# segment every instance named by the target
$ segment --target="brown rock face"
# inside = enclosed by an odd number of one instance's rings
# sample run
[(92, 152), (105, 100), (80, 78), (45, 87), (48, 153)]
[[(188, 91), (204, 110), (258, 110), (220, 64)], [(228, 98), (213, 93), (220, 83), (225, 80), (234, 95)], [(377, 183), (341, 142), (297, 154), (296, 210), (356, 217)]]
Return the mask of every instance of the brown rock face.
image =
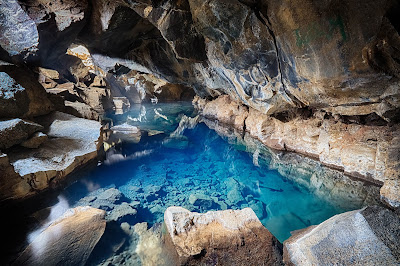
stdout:
[(93, 249), (103, 234), (106, 226), (105, 215), (105, 211), (88, 207), (79, 207), (69, 210), (60, 218), (52, 223), (38, 235), (22, 253), (13, 265), (84, 265), (89, 257)]
[[(36, 149), (13, 149), (8, 152), (8, 158), (12, 166), (6, 164), (5, 160), (2, 167), (8, 171), (0, 173), (1, 184), (0, 189), (0, 201), (8, 199), (19, 199), (33, 195), (38, 192), (48, 188), (53, 184), (56, 184), (78, 167), (97, 157), (97, 151), (102, 143), (101, 132), (101, 125), (99, 122), (78, 118), (64, 113), (56, 112), (49, 115), (41, 117), (39, 123), (43, 124), (47, 135), (50, 138)], [(13, 168), (15, 173), (9, 174)]]
[(169, 207), (164, 214), (164, 219), (167, 229), (168, 236), (167, 244), (176, 255), (177, 264), (182, 265), (281, 265), (281, 254), (279, 248), (279, 243), (265, 227), (260, 222), (252, 209), (248, 208), (241, 210), (230, 210), (210, 212), (202, 214), (192, 212), (180, 207)]
[(0, 65), (0, 118), (27, 117), (32, 117), (47, 114), (53, 110), (53, 106), (47, 97), (46, 91), (44, 89), (40, 84), (34, 74), (29, 69), (9, 64)]
[(399, 175), (400, 171), (398, 154), (400, 149), (397, 139), (400, 134), (400, 127), (396, 125), (390, 126), (368, 125), (348, 123), (332, 118), (326, 120), (317, 113), (305, 117), (297, 114), (282, 121), (278, 119), (264, 114), (252, 108), (247, 109), (225, 96), (221, 96), (215, 100), (206, 102), (195, 99), (196, 105), (202, 107), (201, 114), (207, 118), (217, 120), (233, 126), (238, 129), (245, 129), (253, 137), (261, 141), (264, 145), (277, 150), (294, 151), (317, 159), (324, 164), (341, 170), (348, 175), (356, 177), (380, 185), (384, 184), (381, 195), (383, 200), (391, 206), (395, 207), (400, 206), (399, 196)]

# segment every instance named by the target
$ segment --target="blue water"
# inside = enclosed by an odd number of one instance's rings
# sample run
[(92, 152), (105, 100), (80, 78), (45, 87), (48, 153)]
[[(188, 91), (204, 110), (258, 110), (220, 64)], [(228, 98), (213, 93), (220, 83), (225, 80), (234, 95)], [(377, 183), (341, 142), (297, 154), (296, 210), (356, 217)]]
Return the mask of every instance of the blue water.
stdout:
[(291, 231), (319, 223), (338, 213), (345, 211), (310, 193), (307, 189), (296, 184), (281, 175), (276, 170), (270, 170), (260, 159), (259, 166), (254, 166), (252, 155), (244, 151), (243, 147), (231, 145), (202, 122), (194, 128), (185, 130), (182, 137), (170, 139), (170, 135), (177, 127), (182, 116), (196, 116), (190, 103), (166, 104), (133, 106), (130, 111), (121, 115), (110, 115), (114, 125), (128, 124), (138, 126), (143, 132), (139, 143), (124, 141), (107, 152), (117, 154), (119, 159), (109, 163), (105, 162), (94, 168), (87, 171), (77, 182), (65, 189), (63, 193), (71, 205), (77, 205), (80, 199), (94, 193), (99, 189), (115, 187), (124, 194), (128, 201), (135, 201), (138, 211), (134, 222), (147, 222), (151, 224), (163, 221), (163, 213), (167, 207), (175, 205), (184, 207), (192, 211), (205, 212), (209, 210), (253, 208), (262, 223), (282, 242), (289, 237)]

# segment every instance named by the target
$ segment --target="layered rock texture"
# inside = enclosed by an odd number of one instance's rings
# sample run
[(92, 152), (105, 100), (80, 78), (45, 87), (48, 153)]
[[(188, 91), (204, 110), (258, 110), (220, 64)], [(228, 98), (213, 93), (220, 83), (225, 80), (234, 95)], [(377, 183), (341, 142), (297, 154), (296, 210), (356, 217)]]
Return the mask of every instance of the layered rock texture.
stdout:
[(102, 236), (106, 227), (106, 222), (104, 218), (105, 212), (101, 210), (88, 207), (77, 207), (77, 208), (67, 210), (61, 217), (54, 221), (37, 236), (21, 254), (14, 264), (15, 265), (85, 265), (86, 262), (95, 246)]
[(281, 265), (281, 253), (277, 239), (261, 224), (253, 210), (249, 208), (241, 210), (230, 210), (210, 212), (203, 214), (192, 212), (180, 207), (169, 207), (164, 214), (164, 221), (170, 238), (167, 242), (167, 245), (171, 245), (171, 250), (176, 253), (176, 262), (180, 265), (257, 265)]
[(368, 207), (361, 210), (349, 212), (335, 216), (317, 226), (313, 226), (296, 233), (291, 238), (284, 242), (284, 260), (287, 265), (398, 265), (400, 262), (400, 252), (398, 242), (400, 238), (400, 234), (399, 230), (400, 222), (399, 216), (389, 210), (379, 207)]
[[(229, 125), (242, 132), (241, 139), (251, 136), (272, 149), (304, 154), (348, 175), (382, 187), (380, 191), (381, 199), (392, 208), (400, 208), (400, 69), (399, 2), (394, 0), (361, 1), (355, 0), (304, 1), (252, 0), (179, 0), (151, 1), (70, 0), (58, 1), (40, 0), (24, 1), (10, 0), (0, 2), (0, 193), (1, 199), (20, 198), (42, 190), (71, 172), (76, 167), (95, 157), (100, 139), (100, 123), (77, 118), (100, 120), (105, 111), (114, 107), (119, 112), (135, 103), (165, 100), (184, 100), (193, 96), (192, 87), (199, 97), (194, 102), (204, 117)], [(329, 182), (321, 182), (320, 177), (307, 167), (304, 183), (319, 193), (341, 193), (342, 177)], [(364, 203), (372, 202), (370, 194), (355, 180), (356, 194), (365, 194)], [(360, 212), (348, 214), (345, 219), (364, 225)], [(386, 259), (396, 264), (397, 255), (389, 256), (382, 245)], [(273, 163), (278, 170), (283, 160), (280, 154)], [(133, 208), (126, 206), (121, 212), (135, 213)], [(325, 189), (322, 183), (329, 183), (335, 190)], [(195, 203), (203, 199), (198, 195), (191, 200)], [(372, 233), (364, 237), (374, 240)]]
[(347, 175), (362, 179), (383, 186), (381, 190), (381, 198), (389, 205), (395, 207), (399, 206), (399, 159), (398, 155), (400, 148), (397, 140), (400, 133), (400, 128), (397, 124), (390, 126), (383, 124), (371, 117), (367, 124), (357, 123), (350, 123), (342, 117), (332, 117), (324, 112), (315, 112), (304, 110), (281, 117), (271, 117), (253, 109), (231, 100), (229, 96), (225, 95), (211, 101), (207, 101), (197, 98), (193, 101), (203, 116), (232, 126), (239, 130), (247, 132), (253, 137), (259, 140), (265, 145), (276, 150), (293, 151), (319, 160), (324, 164), (343, 171)]
[[(2, 18), (1, 58), (9, 62), (39, 66), (55, 70), (59, 73), (39, 69), (42, 78), (41, 82), (51, 93), (65, 97), (68, 112), (96, 120), (105, 108), (105, 100), (121, 109), (138, 102), (162, 99), (178, 100), (186, 98), (188, 87), (192, 87), (201, 97), (214, 98), (222, 94), (229, 95), (206, 107), (205, 114), (224, 107), (228, 96), (232, 101), (230, 114), (235, 115), (220, 121), (244, 128), (268, 146), (304, 153), (317, 158), (326, 164), (342, 169), (349, 174), (362, 177), (374, 182), (383, 182), (382, 197), (391, 206), (399, 206), (398, 162), (399, 155), (396, 138), (399, 118), (399, 25), (396, 19), (400, 7), (397, 1), (385, 0), (362, 2), (351, 0), (319, 3), (309, 0), (305, 2), (290, 1), (284, 2), (271, 0), (255, 1), (224, 0), (220, 1), (110, 1), (104, 0), (72, 1), (36, 1), (23, 2), (11, 1), (1, 4)], [(2, 77), (6, 84), (14, 84), (15, 77), (8, 74)], [(14, 85), (12, 92), (20, 97), (30, 97)], [(21, 32), (30, 38), (23, 39), (9, 32)], [(21, 116), (30, 110), (17, 109)]]

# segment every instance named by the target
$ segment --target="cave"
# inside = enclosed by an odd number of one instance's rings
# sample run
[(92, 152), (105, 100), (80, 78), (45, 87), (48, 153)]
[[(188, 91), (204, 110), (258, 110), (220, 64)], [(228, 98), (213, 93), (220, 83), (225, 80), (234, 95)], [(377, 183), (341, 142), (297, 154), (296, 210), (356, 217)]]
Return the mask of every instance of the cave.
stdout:
[(268, 0), (115, 0), (6, 0), (0, 2), (0, 191), (1, 229), (7, 242), (0, 257), (0, 265), (399, 265), (400, 260), (400, 3), (396, 0), (330, 0), (326, 1)]

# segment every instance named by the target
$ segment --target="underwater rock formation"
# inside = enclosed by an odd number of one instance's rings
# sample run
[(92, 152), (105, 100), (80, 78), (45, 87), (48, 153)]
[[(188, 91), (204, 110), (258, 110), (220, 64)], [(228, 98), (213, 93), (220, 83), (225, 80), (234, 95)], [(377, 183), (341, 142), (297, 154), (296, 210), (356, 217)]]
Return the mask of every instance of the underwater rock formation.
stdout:
[(210, 212), (203, 214), (192, 212), (180, 207), (170, 207), (165, 211), (164, 220), (170, 239), (167, 240), (167, 245), (171, 245), (170, 248), (176, 255), (177, 264), (182, 265), (214, 265), (218, 264), (231, 265), (243, 264), (254, 265), (281, 265), (281, 253), (278, 241), (260, 222), (252, 209), (248, 208), (241, 210), (230, 210)]
[(391, 206), (396, 207), (400, 205), (398, 188), (400, 169), (398, 165), (399, 157), (392, 154), (400, 150), (397, 138), (400, 133), (400, 127), (396, 125), (391, 126), (375, 124), (366, 125), (351, 123), (332, 118), (324, 119), (325, 113), (310, 113), (306, 118), (300, 114), (283, 120), (263, 114), (252, 108), (247, 108), (233, 101), (227, 96), (221, 96), (215, 100), (211, 101), (195, 98), (194, 103), (204, 117), (225, 123), (239, 130), (245, 130), (251, 136), (259, 140), (266, 146), (277, 150), (297, 152), (317, 159), (326, 165), (342, 170), (346, 174), (380, 185), (384, 184), (382, 191), (382, 199)]
[(103, 234), (106, 226), (105, 215), (104, 211), (89, 207), (78, 207), (76, 208), (67, 210), (61, 217), (53, 222), (38, 235), (21, 254), (14, 264), (15, 265), (80, 265), (84, 266), (92, 251)]
[(398, 215), (385, 208), (375, 206), (366, 208), (337, 215), (318, 225), (307, 228), (295, 233), (291, 238), (284, 242), (284, 262), (288, 265), (393, 265), (398, 265), (400, 262), (400, 252), (398, 244), (400, 237), (399, 226), (400, 228), (400, 219)]

